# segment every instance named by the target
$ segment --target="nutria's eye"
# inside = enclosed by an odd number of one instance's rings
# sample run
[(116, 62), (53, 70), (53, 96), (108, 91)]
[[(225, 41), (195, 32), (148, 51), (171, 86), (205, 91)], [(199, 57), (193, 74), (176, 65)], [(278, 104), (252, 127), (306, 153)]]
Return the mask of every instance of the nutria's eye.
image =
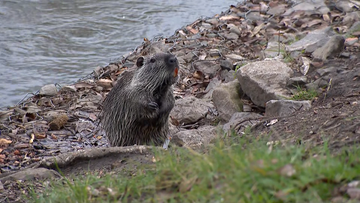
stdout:
[(153, 58), (151, 58), (150, 61), (152, 63), (154, 63), (156, 60)]

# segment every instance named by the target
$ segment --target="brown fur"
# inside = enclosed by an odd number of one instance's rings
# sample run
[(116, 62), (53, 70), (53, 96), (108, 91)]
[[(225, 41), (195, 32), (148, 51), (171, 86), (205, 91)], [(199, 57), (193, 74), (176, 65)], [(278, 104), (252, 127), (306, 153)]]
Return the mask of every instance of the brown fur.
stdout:
[(179, 67), (176, 57), (170, 54), (161, 53), (148, 58), (140, 57), (137, 61), (137, 69), (132, 69), (121, 74), (116, 84), (107, 96), (103, 104), (102, 118), (101, 123), (106, 133), (111, 146), (121, 146), (151, 144), (159, 145), (163, 143), (168, 135), (169, 131), (168, 120), (170, 112), (174, 105), (175, 100), (173, 94), (172, 85), (177, 81), (178, 77), (174, 75), (175, 69)]

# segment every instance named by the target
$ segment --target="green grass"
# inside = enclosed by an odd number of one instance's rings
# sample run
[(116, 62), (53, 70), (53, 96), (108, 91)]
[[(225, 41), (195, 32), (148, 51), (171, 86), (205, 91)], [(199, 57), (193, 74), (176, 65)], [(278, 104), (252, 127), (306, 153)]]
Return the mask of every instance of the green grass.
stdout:
[(318, 95), (318, 92), (315, 90), (311, 89), (307, 90), (298, 86), (299, 87), (295, 87), (297, 88), (297, 93), (293, 95), (290, 99), (298, 101), (305, 100), (311, 100), (315, 99)]
[(280, 50), (280, 52), (283, 56), (283, 61), (286, 63), (291, 63), (295, 61), (296, 60), (292, 57), (290, 53), (284, 50)]
[[(205, 153), (201, 153), (185, 148), (174, 148), (168, 151), (155, 150), (156, 168), (141, 169), (133, 176), (107, 175), (101, 178), (91, 174), (86, 178), (67, 179), (53, 182), (41, 193), (32, 192), (32, 202), (67, 202), (71, 203), (96, 202), (241, 202), (329, 202), (334, 195), (333, 190), (359, 178), (360, 170), (360, 150), (356, 148), (331, 155), (326, 143), (322, 146), (311, 148), (304, 145), (293, 146), (281, 144), (269, 144), (264, 137), (260, 138), (245, 135), (241, 137), (235, 136), (218, 142), (211, 147), (204, 149)], [(228, 141), (234, 139), (237, 141)]]

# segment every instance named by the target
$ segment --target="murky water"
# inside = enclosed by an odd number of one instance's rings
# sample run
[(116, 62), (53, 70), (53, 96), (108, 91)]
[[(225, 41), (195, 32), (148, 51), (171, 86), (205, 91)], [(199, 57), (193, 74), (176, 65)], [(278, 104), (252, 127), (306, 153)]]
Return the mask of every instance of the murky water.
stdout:
[(58, 83), (72, 83), (91, 72), (96, 66), (103, 66), (119, 58), (141, 44), (144, 37), (151, 38), (159, 35), (166, 36), (172, 35), (176, 29), (192, 22), (200, 17), (212, 16), (228, 9), (231, 4), (236, 4), (240, 0), (200, 0), (196, 1), (190, 0), (159, 0), (145, 1), (123, 0), (0, 0), (0, 107), (15, 104), (28, 93), (36, 92), (43, 84)]

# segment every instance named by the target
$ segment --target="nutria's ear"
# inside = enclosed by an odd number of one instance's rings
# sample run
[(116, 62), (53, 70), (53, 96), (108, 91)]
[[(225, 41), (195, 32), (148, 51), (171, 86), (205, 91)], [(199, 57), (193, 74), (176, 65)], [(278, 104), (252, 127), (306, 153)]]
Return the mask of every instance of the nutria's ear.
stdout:
[(143, 66), (144, 62), (144, 57), (140, 57), (138, 58), (136, 64), (138, 68), (139, 66), (139, 68)]

